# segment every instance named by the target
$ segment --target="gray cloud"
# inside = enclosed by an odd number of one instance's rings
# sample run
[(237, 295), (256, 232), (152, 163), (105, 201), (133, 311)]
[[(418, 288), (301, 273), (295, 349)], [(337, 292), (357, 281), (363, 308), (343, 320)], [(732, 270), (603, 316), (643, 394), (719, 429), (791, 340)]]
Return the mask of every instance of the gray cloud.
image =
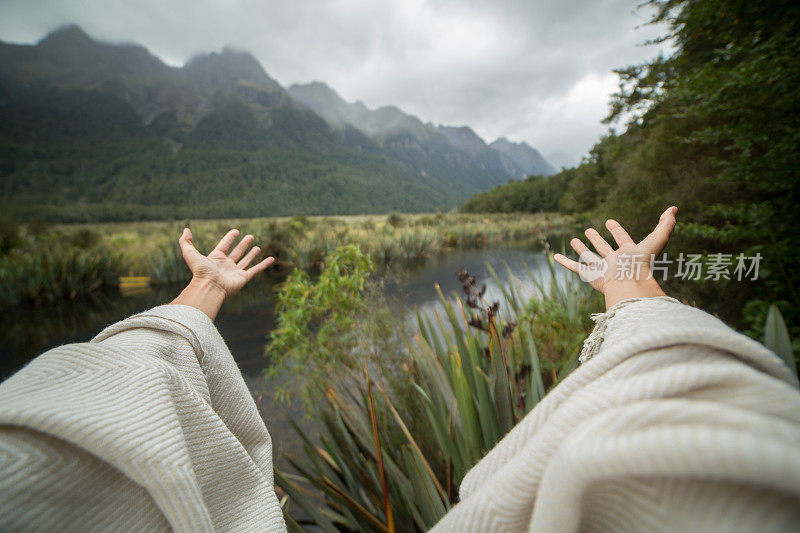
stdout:
[(489, 141), (499, 136), (527, 141), (545, 153), (560, 150), (578, 159), (606, 129), (598, 122), (607, 112), (608, 95), (617, 87), (611, 69), (640, 61), (657, 53), (656, 48), (636, 46), (659, 33), (659, 28), (634, 29), (647, 19), (647, 12), (636, 11), (637, 0), (526, 1), (522, 0), (295, 0), (291, 2), (258, 0), (5, 0), (0, 3), (0, 40), (33, 43), (59, 25), (76, 22), (95, 38), (117, 42), (138, 42), (170, 64), (180, 65), (197, 53), (214, 51), (228, 45), (253, 52), (270, 75), (283, 84), (319, 80), (327, 82), (349, 100), (361, 100), (371, 107), (394, 104), (428, 122), (470, 126)]

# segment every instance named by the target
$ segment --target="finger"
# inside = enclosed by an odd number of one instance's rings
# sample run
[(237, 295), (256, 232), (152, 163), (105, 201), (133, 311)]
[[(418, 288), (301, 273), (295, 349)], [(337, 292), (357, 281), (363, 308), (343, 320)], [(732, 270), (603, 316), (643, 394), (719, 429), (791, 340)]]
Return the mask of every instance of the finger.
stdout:
[(577, 238), (573, 238), (570, 242), (571, 247), (577, 252), (579, 256), (585, 253), (592, 253), (589, 249), (581, 240)]
[(189, 228), (184, 228), (180, 238), (179, 239), (179, 244), (182, 249), (186, 246), (193, 246), (192, 238), (192, 234)]
[(222, 238), (214, 249), (214, 251), (222, 252), (223, 254), (227, 254), (227, 252), (230, 247), (239, 233), (239, 229), (232, 229)]
[(676, 215), (678, 208), (675, 206), (670, 206), (660, 217), (659, 222), (655, 229), (640, 243), (640, 247), (648, 254), (658, 255), (663, 250), (667, 243), (676, 224)]
[(616, 221), (612, 219), (610, 219), (605, 222), (606, 227), (611, 233), (619, 248), (628, 245), (632, 246), (636, 244), (624, 228)]
[(249, 251), (246, 256), (237, 263), (237, 267), (242, 269), (247, 268), (253, 260), (261, 251), (259, 247), (255, 246)]
[(254, 237), (251, 235), (246, 235), (233, 250), (229, 255), (229, 257), (232, 261), (237, 262), (243, 256), (245, 252), (252, 243), (254, 241)]
[(556, 262), (557, 262), (569, 270), (577, 274), (579, 273), (580, 264), (578, 262), (568, 258), (560, 253), (556, 253), (553, 257)]
[(193, 237), (190, 229), (185, 227), (179, 240), (179, 245), (184, 259), (187, 259), (192, 256), (199, 253), (196, 249), (193, 243)]
[(591, 266), (603, 264), (605, 262), (604, 259), (590, 250), (588, 249), (580, 253), (579, 258), (581, 264)]
[(266, 270), (270, 266), (275, 262), (274, 257), (269, 257), (252, 267), (246, 270), (248, 277), (248, 281), (258, 274)]
[(585, 234), (594, 247), (600, 255), (600, 256), (604, 257), (613, 252), (613, 249), (607, 242), (599, 233), (598, 231), (593, 228), (588, 228), (585, 232)]

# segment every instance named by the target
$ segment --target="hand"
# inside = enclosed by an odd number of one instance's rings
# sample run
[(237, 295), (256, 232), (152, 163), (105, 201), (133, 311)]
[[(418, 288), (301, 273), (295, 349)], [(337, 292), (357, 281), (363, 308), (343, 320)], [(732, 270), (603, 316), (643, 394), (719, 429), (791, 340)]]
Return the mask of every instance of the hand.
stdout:
[(246, 235), (228, 255), (228, 250), (240, 232), (236, 229), (230, 230), (219, 242), (212, 252), (205, 257), (194, 247), (191, 230), (185, 228), (179, 242), (183, 257), (192, 272), (194, 278), (200, 280), (207, 280), (221, 289), (225, 293), (225, 297), (229, 297), (236, 293), (257, 274), (267, 269), (274, 261), (274, 257), (269, 257), (247, 270), (247, 268), (260, 251), (259, 247), (255, 246), (245, 255), (246, 251), (254, 241), (254, 236)]
[(594, 288), (604, 294), (607, 309), (625, 298), (660, 296), (665, 295), (652, 275), (650, 268), (651, 260), (660, 254), (666, 245), (676, 223), (677, 207), (672, 206), (663, 213), (656, 228), (644, 239), (637, 244), (633, 240), (620, 224), (614, 220), (607, 220), (606, 226), (616, 241), (618, 249), (614, 250), (595, 229), (590, 228), (585, 231), (587, 237), (599, 254), (593, 253), (580, 239), (574, 238), (570, 243), (573, 249), (579, 254), (580, 262), (572, 260), (561, 254), (554, 254), (555, 261), (572, 271), (578, 274)]
[(261, 250), (257, 245), (245, 253), (254, 240), (252, 235), (246, 235), (228, 255), (228, 251), (239, 233), (236, 229), (230, 230), (220, 241), (211, 253), (204, 257), (193, 245), (191, 230), (185, 228), (179, 242), (183, 257), (192, 272), (193, 276), (189, 284), (175, 300), (170, 303), (196, 307), (214, 320), (225, 299), (236, 293), (255, 276), (269, 267), (274, 261), (274, 257), (269, 257), (252, 267), (247, 268)]

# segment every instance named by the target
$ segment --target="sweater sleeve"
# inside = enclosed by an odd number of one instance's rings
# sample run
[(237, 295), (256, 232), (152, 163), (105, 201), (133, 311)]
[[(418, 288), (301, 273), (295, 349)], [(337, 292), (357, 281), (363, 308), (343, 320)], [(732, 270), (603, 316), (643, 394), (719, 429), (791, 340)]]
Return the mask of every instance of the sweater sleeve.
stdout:
[(436, 527), (442, 531), (478, 531), (487, 529), (514, 531), (640, 530), (657, 531), (688, 529), (784, 531), (800, 526), (800, 450), (800, 398), (795, 377), (776, 356), (758, 343), (735, 332), (710, 315), (666, 297), (624, 301), (597, 317), (596, 328), (584, 346), (584, 363), (541, 401), (463, 480), (460, 492), (461, 500)]
[[(62, 529), (93, 530), (163, 529), (164, 525), (179, 531), (244, 530), (285, 530), (280, 507), (274, 492), (270, 437), (230, 352), (211, 321), (201, 312), (189, 306), (159, 306), (110, 326), (88, 343), (60, 346), (40, 356), (0, 386), (0, 470), (36, 481), (26, 495), (10, 485), (4, 485), (0, 502), (0, 519), (10, 526), (24, 524), (26, 530), (44, 530), (53, 522)], [(70, 527), (62, 527), (68, 517), (84, 518)], [(74, 467), (51, 468), (49, 464), (63, 464), (66, 456)], [(120, 487), (131, 489), (139, 497), (127, 497)], [(47, 487), (70, 487), (60, 491), (43, 491)], [(76, 509), (75, 494), (82, 494)]]

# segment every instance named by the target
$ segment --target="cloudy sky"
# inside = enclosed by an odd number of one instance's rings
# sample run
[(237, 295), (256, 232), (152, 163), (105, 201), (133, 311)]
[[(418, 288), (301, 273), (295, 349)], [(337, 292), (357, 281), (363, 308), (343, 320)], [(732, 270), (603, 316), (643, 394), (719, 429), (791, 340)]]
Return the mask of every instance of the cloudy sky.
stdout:
[(0, 0), (0, 41), (32, 44), (61, 24), (76, 23), (96, 39), (140, 43), (170, 65), (180, 66), (196, 53), (216, 51), (228, 45), (254, 53), (269, 74), (284, 85), (315, 80), (327, 82), (347, 100), (361, 100), (371, 107), (394, 104), (426, 121), (451, 125), (469, 125), (489, 142), (502, 135), (516, 141), (526, 141), (546, 154), (559, 150), (578, 160), (607, 128), (599, 123), (608, 110), (608, 95), (616, 89), (617, 80), (611, 69), (640, 61), (657, 53), (655, 47), (638, 45), (659, 33), (659, 28), (641, 27), (649, 13), (635, 9), (640, 0), (138, 0)]

